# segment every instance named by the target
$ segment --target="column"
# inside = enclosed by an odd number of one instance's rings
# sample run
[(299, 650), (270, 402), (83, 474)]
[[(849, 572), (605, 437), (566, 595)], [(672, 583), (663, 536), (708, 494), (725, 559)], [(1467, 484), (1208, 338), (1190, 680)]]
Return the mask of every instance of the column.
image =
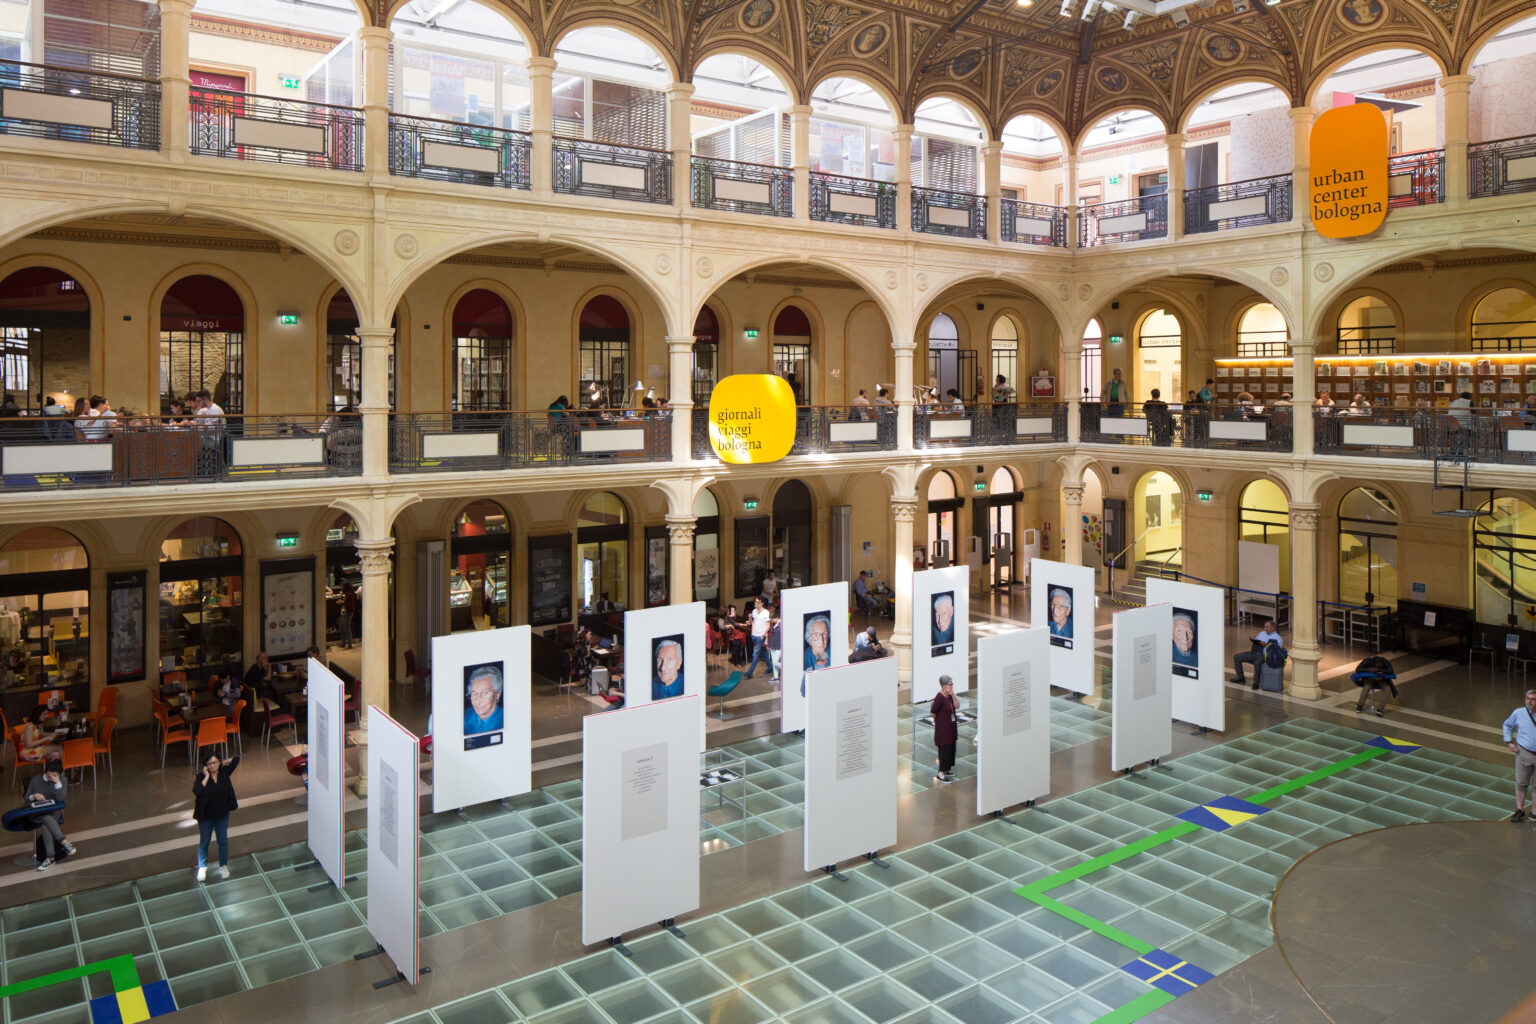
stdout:
[[(359, 540), (356, 545), (360, 557), (362, 578), (360, 598), (361, 623), (360, 716), (357, 738), (360, 745), (366, 747), (368, 708), (373, 704), (388, 712), (390, 671), (389, 656), (389, 570), (393, 538), (378, 540)], [(356, 788), (359, 795), (366, 795), (366, 755), (360, 752)]]
[(668, 400), (672, 410), (671, 431), (671, 458), (674, 463), (684, 464), (692, 460), (691, 424), (694, 412), (692, 397), (693, 347), (695, 340), (694, 335), (666, 337), (669, 358)]
[(1185, 226), (1184, 220), (1185, 158), (1184, 154), (1185, 136), (1179, 132), (1165, 135), (1168, 165), (1167, 178), (1167, 214), (1169, 223), (1167, 237), (1172, 241), (1183, 237)]
[(553, 138), (552, 77), (557, 62), (551, 57), (529, 57), (525, 62), (530, 84), (531, 188), (534, 194), (548, 195), (552, 188), (552, 142)]
[(1079, 232), (1078, 224), (1080, 213), (1077, 202), (1078, 184), (1079, 157), (1076, 152), (1066, 152), (1062, 159), (1064, 177), (1063, 200), (1067, 210), (1067, 248), (1072, 249), (1078, 248)]
[[(1061, 525), (1062, 554), (1060, 560), (1068, 564), (1077, 565), (1082, 564), (1082, 537), (1081, 512), (1085, 488), (1082, 482), (1072, 483), (1063, 482), (1061, 488), (1063, 499), (1063, 519)], [(1051, 558), (1050, 552), (1045, 552), (1044, 557)]]
[(389, 175), (389, 76), (391, 32), (387, 29), (375, 27), (365, 27), (358, 32), (362, 48), (363, 68), (364, 168), (366, 174), (377, 179), (387, 179)]
[(1310, 137), (1311, 128), (1316, 115), (1311, 107), (1293, 107), (1289, 112), (1293, 127), (1293, 160), (1292, 205), (1294, 221), (1303, 227), (1310, 225), (1309, 179)]
[(912, 233), (912, 196), (911, 157), (913, 126), (902, 124), (892, 129), (895, 142), (896, 228), (899, 233)]
[(983, 190), (987, 202), (986, 237), (995, 242), (1001, 241), (1001, 160), (1003, 145), (1001, 141), (993, 141), (984, 144), (981, 148), (981, 155)]
[(1313, 455), (1315, 446), (1314, 413), (1317, 392), (1314, 359), (1316, 349), (1314, 338), (1292, 340), (1293, 369), (1292, 389), (1293, 399), (1292, 421), (1293, 437), (1292, 451), (1296, 456)]
[(1469, 91), (1474, 79), (1470, 74), (1445, 77), (1440, 82), (1444, 96), (1444, 132), (1445, 164), (1442, 188), (1446, 203), (1458, 203), (1467, 199), (1469, 194), (1469, 170), (1467, 152), (1470, 141)]
[[(190, 97), (189, 58), (190, 19), (195, 0), (160, 0), (160, 60), (161, 148), (174, 162), (184, 162), (188, 154), (189, 140)], [(33, 43), (39, 50), (31, 59), (37, 63), (43, 63), (39, 43)]]
[(382, 477), (388, 473), (388, 452), (390, 407), (388, 389), (388, 367), (394, 332), (392, 327), (359, 327), (356, 332), (360, 341), (362, 368), (362, 385), (359, 409), (362, 421), (363, 451), (363, 473), (365, 477)]
[(691, 207), (691, 100), (696, 87), (691, 83), (674, 83), (666, 88), (668, 111), (667, 131), (668, 137), (668, 147), (673, 163), (672, 186), (672, 203), (683, 208)]
[(809, 123), (813, 108), (808, 105), (793, 105), (789, 109), (791, 132), (791, 166), (793, 177), (793, 208), (795, 220), (807, 222), (810, 218), (810, 199), (809, 172), (810, 168), (809, 145)]
[(894, 593), (894, 627), (889, 643), (898, 661), (898, 685), (911, 685), (911, 618), (913, 523), (918, 510), (919, 499), (916, 493), (892, 496), (889, 507), (894, 518), (894, 565), (892, 586)]
[[(894, 393), (890, 396), (897, 406), (897, 428), (896, 451), (913, 452), (914, 401), (913, 396), (915, 346), (910, 340), (898, 341), (893, 345), (894, 355)], [(910, 562), (910, 550), (908, 556)]]
[(693, 601), (693, 548), (697, 517), (690, 515), (676, 515), (668, 513), (665, 517), (669, 538), (669, 604), (685, 604)]
[(1062, 364), (1058, 371), (1059, 390), (1057, 401), (1065, 404), (1067, 408), (1067, 440), (1074, 445), (1080, 442), (1081, 435), (1080, 411), (1082, 396), (1082, 361), (1082, 339), (1080, 335), (1075, 337), (1064, 337), (1061, 351)]
[(1300, 699), (1319, 700), (1323, 695), (1318, 679), (1318, 665), (1321, 658), (1317, 635), (1317, 535), (1321, 506), (1315, 503), (1291, 503), (1290, 508), (1290, 538), (1293, 556), (1291, 625), (1292, 639), (1290, 646), (1292, 673), (1291, 695)]

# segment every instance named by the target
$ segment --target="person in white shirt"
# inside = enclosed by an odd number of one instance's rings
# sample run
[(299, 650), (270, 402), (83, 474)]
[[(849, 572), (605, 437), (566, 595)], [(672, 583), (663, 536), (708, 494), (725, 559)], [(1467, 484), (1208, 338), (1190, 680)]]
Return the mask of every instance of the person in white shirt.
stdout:
[(205, 389), (197, 393), (194, 399), (196, 408), (194, 414), (195, 418), (207, 420), (201, 425), (213, 428), (223, 428), (225, 421), (225, 411), (213, 401), (210, 392)]
[(1254, 678), (1251, 689), (1258, 690), (1260, 685), (1259, 668), (1264, 662), (1265, 649), (1268, 643), (1273, 642), (1281, 645), (1282, 655), (1288, 656), (1283, 647), (1282, 637), (1276, 631), (1276, 622), (1272, 619), (1266, 619), (1262, 630), (1252, 638), (1252, 645), (1250, 651), (1234, 655), (1232, 661), (1239, 685), (1247, 685), (1245, 665), (1254, 665)]
[(1472, 393), (1463, 391), (1457, 397), (1449, 403), (1449, 414), (1457, 423), (1459, 427), (1464, 429), (1471, 425), (1472, 415)]
[(91, 396), (89, 418), (83, 430), (83, 434), (86, 440), (96, 441), (104, 439), (115, 424), (117, 416), (106, 399), (100, 396)]
[(771, 616), (762, 597), (757, 597), (753, 609), (749, 614), (751, 635), (753, 644), (753, 652), (743, 679), (751, 679), (755, 671), (756, 666), (760, 660), (772, 675), (773, 670), (771, 658), (766, 645)]

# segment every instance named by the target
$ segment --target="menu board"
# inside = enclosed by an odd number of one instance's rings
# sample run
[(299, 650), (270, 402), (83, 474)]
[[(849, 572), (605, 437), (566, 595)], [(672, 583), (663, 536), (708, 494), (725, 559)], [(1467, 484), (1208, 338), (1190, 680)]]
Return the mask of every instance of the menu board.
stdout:
[(314, 606), (315, 590), (314, 561), (312, 557), (261, 562), (262, 590), (262, 649), (273, 659), (302, 656), (315, 641)]
[(529, 623), (534, 626), (552, 625), (571, 621), (572, 566), (571, 534), (563, 534), (528, 538)]
[[(1356, 394), (1362, 395), (1375, 406), (1389, 408), (1446, 408), (1461, 392), (1471, 392), (1476, 408), (1516, 409), (1528, 394), (1536, 394), (1536, 355), (1483, 356), (1475, 353), (1443, 355), (1426, 353), (1401, 356), (1324, 356), (1315, 358), (1315, 394), (1328, 393), (1338, 407), (1348, 406)], [(1280, 392), (1292, 390), (1293, 372), (1290, 360), (1258, 359), (1216, 360), (1217, 398), (1229, 400), (1246, 391), (1262, 404), (1277, 399)]]

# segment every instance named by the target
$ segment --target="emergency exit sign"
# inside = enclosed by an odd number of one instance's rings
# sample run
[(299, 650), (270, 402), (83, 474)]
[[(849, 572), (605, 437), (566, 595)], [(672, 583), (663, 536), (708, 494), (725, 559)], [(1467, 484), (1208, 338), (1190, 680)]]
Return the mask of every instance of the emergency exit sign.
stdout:
[(299, 76), (293, 75), (281, 74), (278, 76), (280, 88), (297, 90), (301, 84), (301, 80)]

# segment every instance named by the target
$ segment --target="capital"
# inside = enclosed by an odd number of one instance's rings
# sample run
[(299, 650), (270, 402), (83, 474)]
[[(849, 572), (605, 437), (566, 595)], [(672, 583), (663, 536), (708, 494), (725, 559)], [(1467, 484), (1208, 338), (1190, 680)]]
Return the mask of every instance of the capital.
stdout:
[(890, 506), (895, 522), (910, 524), (916, 519), (918, 500), (915, 496), (908, 498), (891, 498)]
[(1066, 506), (1081, 506), (1083, 501), (1085, 485), (1081, 484), (1063, 484), (1060, 489)]
[(676, 545), (691, 544), (695, 534), (697, 517), (692, 515), (675, 515), (669, 514), (664, 517), (669, 535), (671, 544)]
[(525, 67), (530, 74), (551, 75), (558, 64), (553, 57), (543, 56), (531, 56), (525, 59)]
[(367, 26), (358, 30), (358, 37), (363, 42), (364, 48), (386, 47), (394, 40), (394, 33), (388, 28), (377, 26)]
[(355, 546), (360, 558), (362, 576), (380, 576), (388, 574), (391, 554), (395, 542), (391, 537), (382, 540), (358, 541)]
[(1321, 512), (1320, 504), (1292, 504), (1289, 509), (1289, 517), (1291, 528), (1298, 530), (1317, 531)]

